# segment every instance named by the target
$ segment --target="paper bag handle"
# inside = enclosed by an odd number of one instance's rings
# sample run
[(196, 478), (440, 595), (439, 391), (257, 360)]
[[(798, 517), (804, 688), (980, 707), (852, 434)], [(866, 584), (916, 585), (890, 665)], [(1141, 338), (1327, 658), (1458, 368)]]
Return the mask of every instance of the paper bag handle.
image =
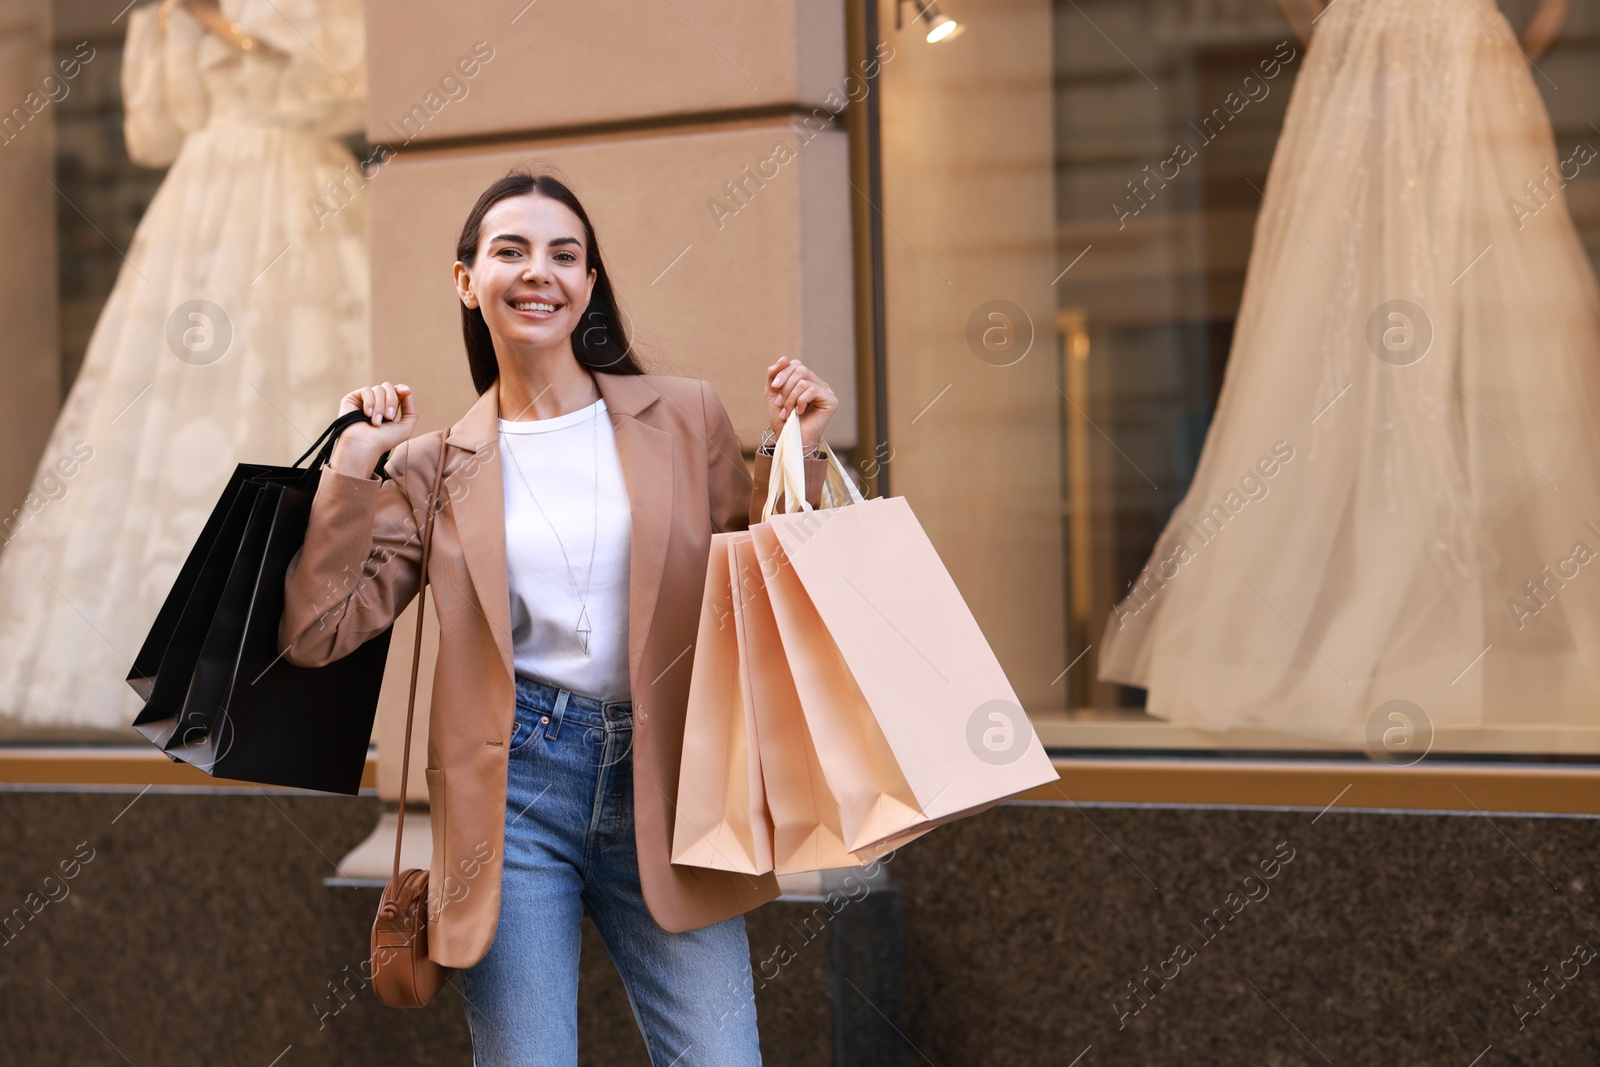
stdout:
[[(771, 518), (780, 491), (784, 497), (784, 512), (793, 512), (797, 501), (802, 511), (812, 511), (813, 507), (806, 498), (803, 448), (798, 419), (794, 413), (785, 419), (773, 448), (767, 497), (761, 513), (762, 522)], [(864, 499), (832, 448), (826, 448), (830, 470), (830, 480), (841, 483), (850, 504), (864, 503)]]

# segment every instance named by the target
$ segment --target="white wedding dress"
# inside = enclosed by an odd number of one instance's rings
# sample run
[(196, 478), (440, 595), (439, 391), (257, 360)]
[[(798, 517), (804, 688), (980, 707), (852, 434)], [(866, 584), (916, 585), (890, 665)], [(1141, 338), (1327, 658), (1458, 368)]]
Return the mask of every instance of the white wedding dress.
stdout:
[(1466, 0), (1337, 0), (1320, 18), (1288, 106), (1287, 121), (1270, 168), (1223, 390), (1192, 484), (1127, 598), (1112, 611), (1101, 646), (1101, 678), (1147, 688), (1150, 715), (1210, 730), (1259, 725), (1359, 745), (1375, 709), (1392, 698), (1412, 701), (1438, 727), (1568, 727), (1600, 724), (1600, 292), (1559, 188), (1595, 158), (1592, 150), (1556, 150), (1548, 116), (1511, 28), (1492, 4)]
[[(0, 735), (9, 738), (115, 737), (138, 741), (129, 725), (141, 705), (125, 680), (134, 656), (236, 462), (292, 463), (333, 418), (341, 395), (369, 378), (367, 207), (354, 156), (336, 140), (362, 128), (365, 84), (364, 24), (359, 0), (221, 0), (222, 14), (281, 53), (246, 53), (210, 33), (182, 6), (173, 11), (165, 34), (152, 4), (130, 11), (122, 76), (128, 153), (136, 163), (171, 167), (141, 222), (38, 467), (35, 504), (0, 553)], [(331, 196), (324, 182), (343, 186), (341, 198)]]

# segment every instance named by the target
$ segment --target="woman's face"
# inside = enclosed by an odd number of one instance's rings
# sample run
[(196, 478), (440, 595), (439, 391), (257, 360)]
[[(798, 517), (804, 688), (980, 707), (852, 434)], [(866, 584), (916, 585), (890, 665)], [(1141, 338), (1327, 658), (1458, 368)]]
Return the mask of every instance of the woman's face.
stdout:
[(476, 258), (470, 270), (459, 262), (454, 266), (459, 293), (468, 307), (479, 306), (496, 343), (543, 350), (568, 342), (588, 305), (597, 272), (586, 268), (588, 251), (582, 222), (566, 205), (537, 193), (503, 199), (491, 207), (484, 217)]

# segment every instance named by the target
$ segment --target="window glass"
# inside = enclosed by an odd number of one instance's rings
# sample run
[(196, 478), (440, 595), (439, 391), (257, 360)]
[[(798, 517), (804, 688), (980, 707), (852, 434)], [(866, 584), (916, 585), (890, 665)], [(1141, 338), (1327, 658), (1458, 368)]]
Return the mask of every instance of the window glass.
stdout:
[[(897, 5), (883, 0), (878, 31), (894, 47), (881, 72), (884, 271), (891, 491), (911, 500), (1049, 745), (1077, 750), (1352, 751), (1402, 763), (1426, 752), (1584, 758), (1600, 749), (1600, 305), (1593, 266), (1600, 239), (1600, 133), (1584, 106), (1594, 99), (1596, 4), (1579, 0), (1557, 26), (1559, 4), (1386, 0), (1077, 0)], [(962, 28), (937, 44), (924, 39), (941, 15)]]

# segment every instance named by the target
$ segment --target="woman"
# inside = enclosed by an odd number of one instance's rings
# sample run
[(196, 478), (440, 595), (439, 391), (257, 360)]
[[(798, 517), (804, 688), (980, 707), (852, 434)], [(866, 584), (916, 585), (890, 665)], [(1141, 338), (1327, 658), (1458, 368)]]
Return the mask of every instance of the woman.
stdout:
[[(757, 455), (753, 486), (728, 415), (706, 382), (644, 374), (635, 363), (591, 224), (571, 190), (553, 178), (514, 171), (483, 192), (462, 229), (455, 272), (468, 358), (480, 399), (449, 429), (428, 574), (441, 620), (426, 768), (433, 824), (429, 955), (458, 969), (478, 1065), (576, 1064), (576, 1007), (580, 918), (589, 912), (621, 974), (654, 1064), (743, 1065), (760, 1063), (743, 912), (776, 896), (776, 880), (670, 864), (670, 843), (688, 685), (711, 534), (745, 527), (764, 498), (771, 456)], [(320, 477), (304, 546), (288, 571), (280, 641), (290, 662), (311, 667), (337, 659), (389, 625), (419, 588), (421, 511), (442, 453), (439, 431), (411, 437), (418, 411), (409, 387), (386, 382), (346, 394), (339, 408), (371, 416), (345, 431)], [(807, 447), (806, 495), (817, 504), (826, 461), (811, 455), (838, 401), (811, 369), (783, 357), (764, 375), (766, 408), (774, 432), (795, 412)], [(387, 482), (371, 474), (380, 455), (391, 448)]]

